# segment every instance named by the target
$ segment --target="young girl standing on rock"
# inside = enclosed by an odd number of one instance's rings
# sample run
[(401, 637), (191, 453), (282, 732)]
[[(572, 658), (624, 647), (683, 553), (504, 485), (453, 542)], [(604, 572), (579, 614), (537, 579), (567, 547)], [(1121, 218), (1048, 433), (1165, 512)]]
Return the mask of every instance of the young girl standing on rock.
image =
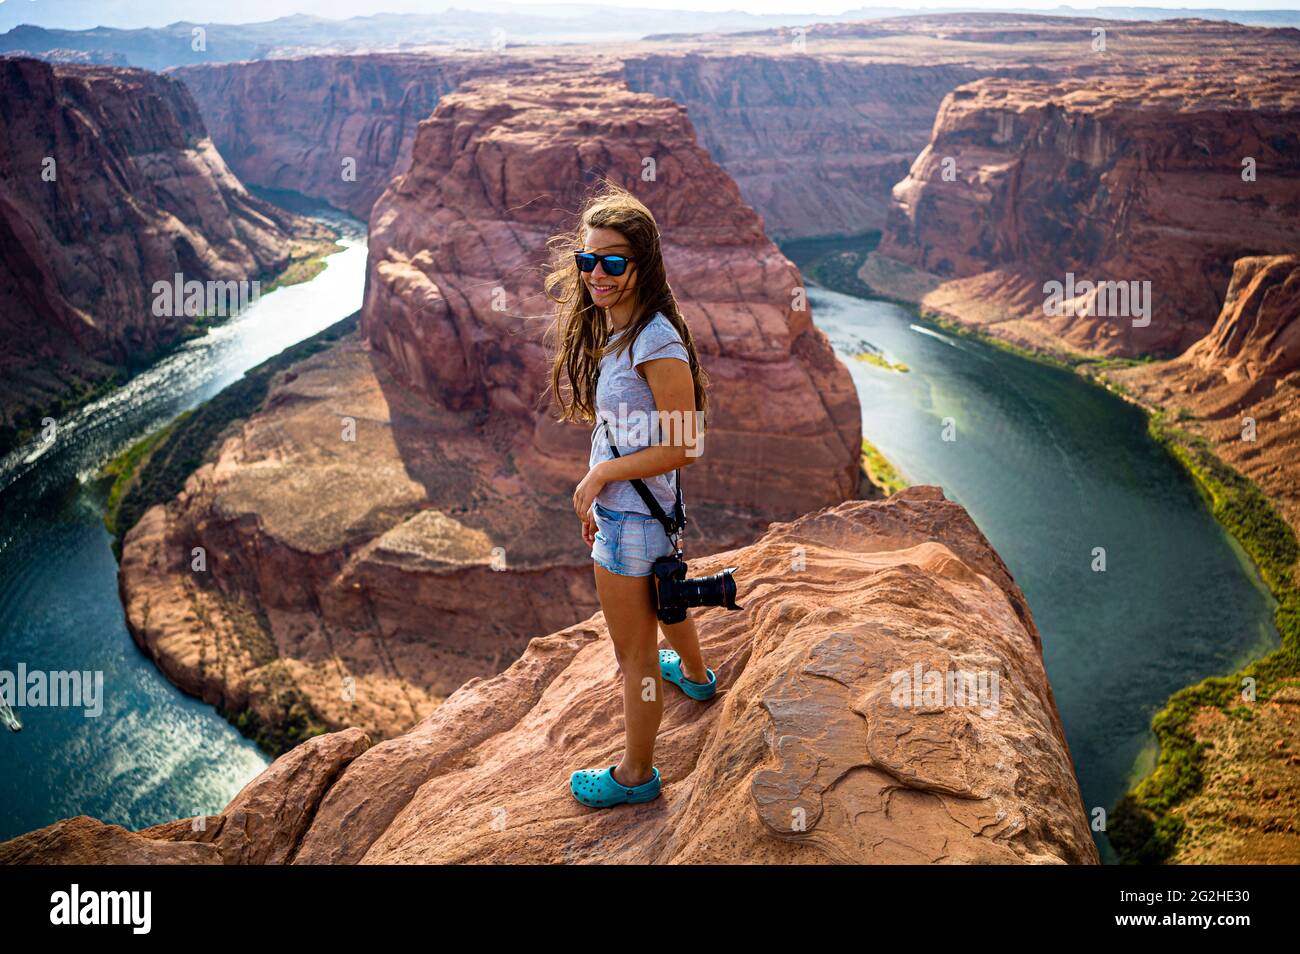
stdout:
[[(561, 420), (593, 423), (588, 473), (577, 486), (572, 499), (584, 542), (591, 546), (596, 586), (622, 676), (626, 741), (618, 764), (574, 771), (569, 788), (580, 803), (597, 808), (652, 800), (660, 794), (661, 777), (652, 760), (662, 713), (662, 680), (669, 680), (697, 701), (713, 697), (717, 676), (704, 664), (693, 619), (660, 625), (653, 601), (651, 567), (656, 558), (674, 553), (673, 541), (630, 480), (638, 477), (667, 514), (675, 512), (676, 470), (698, 459), (707, 408), (707, 380), (665, 274), (658, 227), (650, 211), (628, 192), (609, 182), (586, 203), (576, 232), (551, 239), (555, 257), (544, 287), (556, 306), (551, 386), (561, 409)], [(672, 650), (657, 650), (659, 626)]]

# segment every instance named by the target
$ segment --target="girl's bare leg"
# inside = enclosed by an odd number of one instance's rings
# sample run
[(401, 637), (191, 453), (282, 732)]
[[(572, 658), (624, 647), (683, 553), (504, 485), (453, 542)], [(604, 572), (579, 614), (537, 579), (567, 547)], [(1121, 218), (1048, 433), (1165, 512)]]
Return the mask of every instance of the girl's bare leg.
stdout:
[(659, 623), (659, 627), (670, 646), (678, 653), (682, 661), (682, 672), (686, 679), (699, 683), (708, 683), (708, 676), (699, 645), (697, 630), (688, 610), (687, 618), (680, 623), (672, 624)]
[(626, 742), (624, 756), (614, 769), (615, 781), (627, 786), (643, 784), (652, 778), (654, 746), (663, 711), (662, 682), (658, 663), (656, 621), (647, 577), (629, 577), (612, 573), (597, 565), (593, 565), (597, 590), (623, 679)]

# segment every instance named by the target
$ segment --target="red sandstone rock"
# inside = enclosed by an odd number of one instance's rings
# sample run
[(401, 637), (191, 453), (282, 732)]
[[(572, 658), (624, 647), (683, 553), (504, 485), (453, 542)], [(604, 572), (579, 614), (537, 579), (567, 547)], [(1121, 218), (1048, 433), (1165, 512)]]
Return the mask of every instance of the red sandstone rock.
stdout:
[(326, 791), (335, 783), (346, 766), (371, 745), (363, 731), (354, 728), (313, 738), (280, 757), (241, 790), (219, 816), (205, 818), (202, 826), (195, 826), (189, 818), (143, 830), (142, 834), (154, 838), (214, 845), (224, 864), (284, 864), (290, 862)]
[[(557, 493), (571, 487), (585, 465), (588, 430), (559, 427), (538, 401), (547, 384), (547, 356), (541, 341), (549, 310), (540, 286), (549, 235), (571, 225), (594, 176), (605, 174), (634, 192), (657, 215), (668, 275), (711, 379), (714, 417), (702, 456), (683, 480), (695, 505), (735, 504), (783, 519), (855, 495), (861, 420), (851, 381), (805, 307), (793, 308), (801, 281), (798, 271), (763, 234), (762, 224), (731, 181), (698, 144), (684, 109), (668, 100), (628, 91), (615, 75), (535, 77), (524, 90), (503, 82), (474, 81), (444, 99), (419, 131), (410, 172), (396, 180), (372, 210), (369, 271), (361, 329), (398, 377), (431, 400), (458, 410), (479, 410), (512, 419), (521, 432), (516, 451), (532, 460), (530, 479)], [(654, 181), (641, 179), (647, 158), (655, 162)]]
[(61, 821), (0, 844), (0, 865), (37, 864), (46, 865), (57, 864), (222, 864), (221, 856), (211, 845), (175, 842), (129, 831), (117, 825), (109, 825), (84, 815)]
[[(1174, 360), (1106, 370), (1104, 375), (1143, 405), (1163, 410), (1171, 426), (1207, 440), (1215, 455), (1252, 480), (1275, 505), (1294, 531), (1300, 536), (1300, 318), (1300, 254), (1243, 257), (1235, 263), (1221, 313), (1211, 332)], [(1188, 722), (1193, 740), (1205, 746), (1202, 787), (1172, 810), (1185, 826), (1171, 864), (1294, 864), (1300, 856), (1300, 843), (1290, 819), (1296, 818), (1298, 779), (1295, 763), (1279, 760), (1274, 744), (1280, 733), (1294, 737), (1292, 713), (1300, 695), (1283, 685), (1266, 704), (1255, 707), (1249, 720), (1228, 719), (1215, 707), (1201, 707)], [(1259, 797), (1267, 784), (1277, 800)], [(1292, 585), (1300, 585), (1300, 575), (1293, 570)]]
[(0, 844), (0, 864), (284, 864), (290, 862), (324, 792), (336, 781), (346, 765), (369, 746), (369, 739), (357, 728), (312, 739), (279, 758), (241, 790), (220, 815), (197, 819), (180, 819), (134, 832), (81, 815)]
[[(859, 232), (884, 226), (892, 188), (927, 142), (939, 104), (947, 91), (984, 75), (1041, 78), (1159, 71), (1180, 63), (1205, 73), (1248, 74), (1270, 66), (1295, 45), (1288, 32), (1206, 21), (1121, 22), (1079, 18), (972, 13), (813, 25), (798, 35), (790, 28), (731, 34), (680, 34), (630, 43), (603, 43), (598, 53), (538, 45), (487, 56), (480, 53), (323, 55), (186, 67), (173, 72), (193, 90), (218, 147), (244, 181), (317, 195), (364, 218), (391, 178), (406, 171), (416, 127), (441, 97), (471, 78), (508, 78), (521, 87), (536, 73), (565, 69), (586, 73), (612, 65), (633, 90), (669, 97), (687, 108), (701, 143), (733, 178), (774, 239)], [(1109, 56), (1091, 51), (1092, 28), (1107, 29)], [(342, 179), (341, 160), (356, 158), (356, 182)]]
[[(356, 760), (323, 804), (297, 858), (310, 863), (345, 812), (356, 827), (376, 834), (362, 863), (455, 861), (686, 863), (824, 862), (929, 863), (1096, 862), (1042, 662), (1040, 642), (1023, 597), (965, 512), (932, 487), (910, 489), (883, 503), (849, 503), (773, 528), (758, 545), (703, 561), (699, 573), (737, 562), (751, 581), (745, 613), (701, 613), (701, 635), (707, 658), (720, 661), (718, 700), (707, 707), (671, 694), (656, 756), (666, 786), (659, 802), (615, 811), (590, 810), (574, 804), (566, 780), (574, 768), (615, 762), (622, 743), (621, 689), (601, 617), (535, 644), (515, 668), (489, 682), (467, 687), (421, 727), (391, 744), (384, 760)], [(892, 676), (919, 662), (926, 668), (999, 670), (1004, 694), (998, 714), (988, 717), (958, 707), (910, 708), (891, 703)], [(468, 713), (475, 713), (474, 735), (492, 734), (456, 758), (431, 758), (426, 780), (390, 821), (392, 799), (354, 813), (349, 791), (372, 790), (425, 741), (438, 754)], [(502, 695), (534, 700), (523, 719), (483, 705)], [(555, 664), (539, 666), (557, 655), (568, 660), (557, 676)], [(808, 561), (805, 570), (791, 568), (797, 551)]]
[[(848, 502), (772, 528), (758, 544), (693, 562), (692, 572), (714, 572), (727, 563), (741, 566), (744, 611), (707, 610), (698, 615), (702, 646), (720, 681), (717, 699), (703, 706), (670, 689), (655, 759), (666, 784), (658, 801), (600, 811), (579, 806), (567, 789), (574, 768), (614, 762), (622, 745), (622, 692), (602, 614), (530, 643), (527, 652), (500, 676), (470, 681), (414, 729), (353, 756), (363, 740), (347, 733), (314, 740), (272, 766), (226, 809), (224, 826), (256, 804), (243, 852), (221, 854), (225, 862), (292, 857), (296, 863), (510, 862), (741, 863), (1094, 863), (1098, 860), (1043, 664), (1040, 638), (1023, 595), (967, 513), (934, 487), (912, 487), (883, 502)], [(896, 697), (897, 674), (924, 670), (998, 673), (996, 705), (975, 706)], [(315, 804), (325, 769), (310, 775), (308, 807), (280, 821), (302, 774), (287, 767), (307, 747), (335, 747), (347, 756), (320, 763), (347, 766)], [(186, 836), (190, 828), (179, 822), (140, 833), (159, 840)], [(0, 847), (0, 858), (45, 835), (46, 829)], [(83, 860), (95, 845), (68, 845), (62, 860)], [(305, 834), (290, 848), (303, 816), (312, 816)]]
[(768, 235), (776, 239), (859, 233), (885, 225), (892, 186), (906, 175), (909, 165), (928, 138), (938, 106), (949, 89), (982, 75), (982, 70), (963, 65), (929, 65), (873, 62), (865, 55), (787, 56), (689, 51), (626, 56), (623, 71), (630, 88), (669, 98), (685, 106), (702, 144), (736, 182), (746, 202), (761, 214)]
[[(1109, 376), (1146, 403), (1165, 408), (1177, 418), (1176, 426), (1207, 436), (1219, 456), (1256, 482), (1300, 535), (1300, 347), (1300, 254), (1243, 257), (1235, 263), (1222, 310), (1211, 332), (1174, 360), (1106, 371)], [(1247, 418), (1252, 419), (1254, 440), (1247, 440)]]
[[(1125, 355), (1179, 353), (1207, 333), (1217, 314), (1235, 259), (1258, 250), (1288, 250), (1300, 244), (1300, 139), (1300, 84), (1294, 77), (1300, 54), (1296, 43), (1290, 77), (1279, 71), (1250, 79), (1176, 74), (1155, 78), (1042, 83), (988, 79), (961, 87), (944, 100), (931, 141), (894, 192), (897, 205), (878, 254), (932, 274), (938, 285), (920, 298), (925, 307), (1030, 347), (1067, 352)], [(1149, 325), (1138, 315), (1102, 316), (1095, 302), (1085, 314), (1044, 315), (1045, 282), (1065, 282), (1070, 271), (1077, 281), (1150, 282)], [(883, 268), (869, 263), (863, 278), (889, 291)], [(1242, 181), (1244, 158), (1257, 161), (1258, 181)], [(956, 180), (944, 180), (944, 163), (952, 160)]]
[[(87, 381), (98, 380), (178, 339), (190, 319), (183, 315), (158, 316), (153, 313), (154, 283), (182, 273), (185, 281), (269, 279), (290, 261), (293, 234), (318, 234), (315, 227), (250, 196), (230, 172), (207, 136), (196, 106), (181, 83), (145, 71), (101, 66), (52, 65), (32, 59), (4, 58), (0, 60), (0, 340), (0, 361), (4, 382), (0, 395), (4, 440), (13, 440), (16, 422), (49, 409)], [(53, 182), (42, 177), (52, 167)]]
[[(185, 67), (167, 71), (187, 86), (199, 104), (217, 147), (242, 180), (264, 187), (287, 189), (324, 199), (366, 220), (373, 204), (392, 178), (407, 171), (416, 125), (430, 114), (439, 99), (473, 76), (525, 74), (534, 67), (515, 58), (453, 52), (441, 55), (379, 54), (310, 56)], [(344, 160), (352, 160), (355, 176), (345, 177)]]
[(1203, 371), (1221, 373), (1225, 383), (1249, 382), (1275, 388), (1280, 380), (1300, 369), (1300, 254), (1244, 257), (1236, 261), (1221, 313), (1211, 333), (1194, 345), (1177, 363), (1191, 365)]
[[(520, 474), (510, 452), (511, 428), (433, 406), (397, 383), (353, 335), (282, 373), (274, 381), (261, 411), (238, 423), (174, 501), (149, 509), (124, 540), (119, 582), (129, 630), (173, 683), (234, 715), (248, 710), (258, 724), (280, 729), (298, 721), (334, 728), (358, 725), (375, 738), (389, 737), (412, 725), (469, 678), (497, 672), (521, 653), (530, 635), (559, 628), (596, 610), (589, 558), (568, 500), (538, 493)], [(207, 572), (193, 572), (190, 555), (196, 545), (205, 549)], [(344, 417), (356, 422), (355, 441), (343, 440)]]
[[(614, 174), (647, 153), (660, 156), (660, 190), (646, 192), (665, 232), (669, 274), (702, 347), (717, 415), (701, 458), (683, 476), (692, 519), (687, 543), (692, 553), (729, 548), (757, 537), (768, 522), (851, 497), (856, 493), (861, 414), (847, 373), (804, 313), (789, 308), (799, 273), (762, 235), (761, 222), (698, 145), (680, 106), (624, 90), (616, 120), (595, 117), (578, 103), (585, 94), (556, 77), (528, 99), (494, 84), (448, 96), (424, 128), (412, 170), (376, 206), (364, 326), (370, 342), (350, 338), (276, 378), (261, 410), (236, 426), (175, 502), (149, 510), (124, 539), (120, 587), (130, 630), (172, 681), (233, 714), (248, 711), (272, 727), (296, 720), (333, 728), (358, 725), (375, 739), (390, 738), (416, 723), (468, 679), (495, 674), (520, 655), (531, 636), (571, 624), (597, 609), (590, 560), (571, 507), (571, 492), (586, 470), (588, 431), (555, 425), (539, 402), (545, 386), (540, 321), (520, 322), (518, 307), (494, 313), (484, 290), (499, 282), (511, 303), (541, 299), (538, 257), (565, 204), (578, 202), (583, 182), (579, 152)], [(208, 555), (207, 573), (193, 573), (189, 555), (197, 545)], [(356, 441), (341, 439), (344, 417), (356, 421)], [(473, 129), (461, 142), (446, 137), (457, 128)]]

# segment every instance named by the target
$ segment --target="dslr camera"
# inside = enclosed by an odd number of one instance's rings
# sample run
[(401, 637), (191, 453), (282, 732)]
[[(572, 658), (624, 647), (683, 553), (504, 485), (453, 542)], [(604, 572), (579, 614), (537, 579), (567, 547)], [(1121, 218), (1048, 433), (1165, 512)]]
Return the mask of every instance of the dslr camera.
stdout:
[(679, 623), (685, 620), (688, 608), (695, 606), (723, 606), (729, 610), (744, 609), (736, 601), (737, 587), (733, 574), (737, 567), (729, 567), (714, 575), (690, 579), (686, 577), (687, 566), (678, 550), (675, 554), (657, 558), (652, 565), (652, 598), (658, 619), (665, 624)]

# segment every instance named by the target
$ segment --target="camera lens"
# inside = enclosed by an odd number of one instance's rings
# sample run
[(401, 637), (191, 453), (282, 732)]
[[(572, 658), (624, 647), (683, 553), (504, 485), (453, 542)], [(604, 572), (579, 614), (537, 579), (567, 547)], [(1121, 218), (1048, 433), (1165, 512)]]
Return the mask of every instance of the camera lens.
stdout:
[(728, 567), (716, 575), (679, 581), (675, 588), (682, 606), (723, 606), (729, 609), (738, 609), (736, 602), (737, 587), (733, 575), (736, 567)]

